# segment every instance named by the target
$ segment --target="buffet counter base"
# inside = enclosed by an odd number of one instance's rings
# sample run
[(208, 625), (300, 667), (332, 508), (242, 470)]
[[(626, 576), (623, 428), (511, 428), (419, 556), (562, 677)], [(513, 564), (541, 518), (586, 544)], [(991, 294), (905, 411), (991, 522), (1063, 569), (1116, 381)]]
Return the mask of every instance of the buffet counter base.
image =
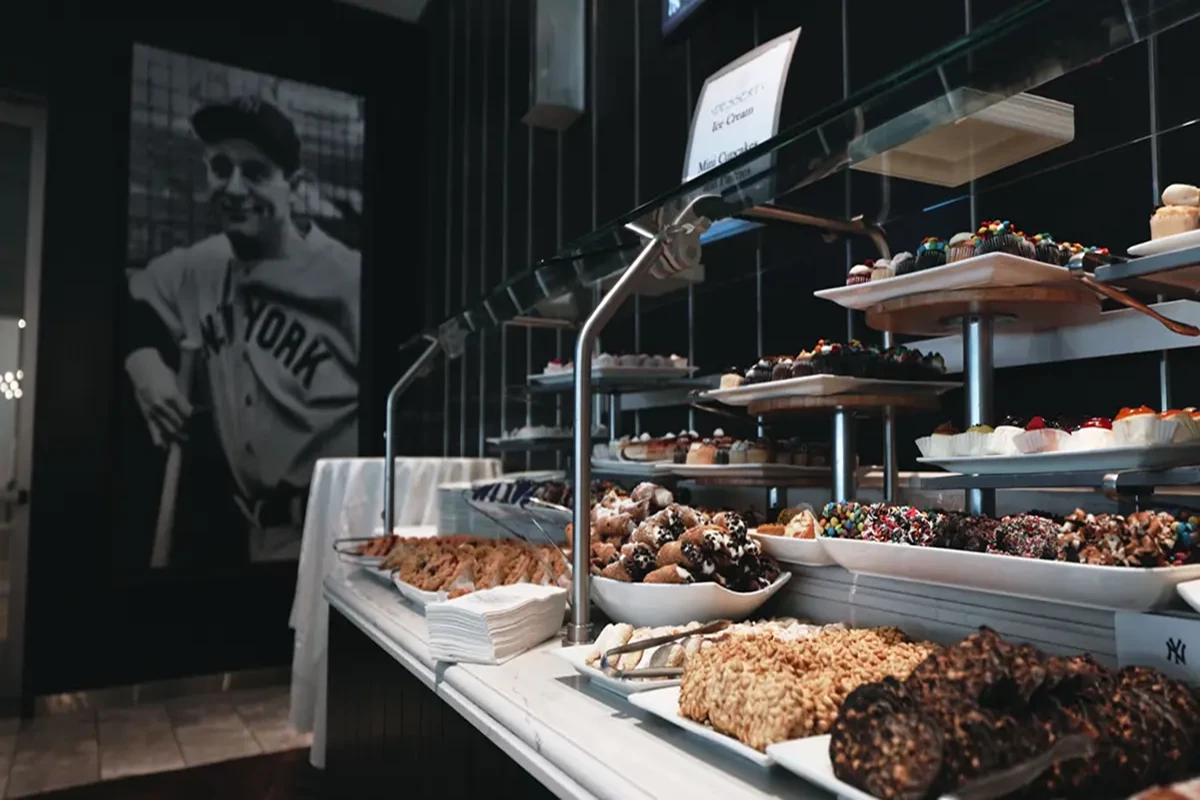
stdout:
[[(589, 683), (552, 652), (562, 646), (556, 638), (499, 666), (437, 664), (430, 656), (425, 618), (391, 589), (360, 570), (327, 577), (323, 591), (330, 605), (327, 771), (333, 784), (362, 791), (375, 787), (391, 796), (406, 785), (418, 796), (464, 796), (476, 782), (485, 787), (523, 786), (521, 774), (508, 775), (516, 765), (557, 797), (631, 800), (638, 798), (828, 798), (832, 795), (781, 769), (763, 769), (702, 742), (629, 704), (626, 699)], [(538, 796), (536, 790), (514, 796)]]

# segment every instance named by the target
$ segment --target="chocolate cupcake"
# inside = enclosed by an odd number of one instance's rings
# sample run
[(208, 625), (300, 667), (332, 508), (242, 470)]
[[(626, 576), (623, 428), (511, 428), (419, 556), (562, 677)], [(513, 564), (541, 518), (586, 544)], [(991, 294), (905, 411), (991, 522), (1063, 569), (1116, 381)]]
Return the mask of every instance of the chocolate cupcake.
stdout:
[(744, 384), (756, 384), (766, 382), (772, 379), (772, 375), (774, 363), (777, 359), (769, 357), (763, 357), (753, 366), (746, 370), (744, 377)]
[(1033, 242), (1035, 250), (1035, 259), (1041, 262), (1058, 265), (1062, 265), (1060, 245), (1054, 241), (1053, 237), (1048, 233), (1038, 233), (1033, 238)]
[(915, 270), (915, 263), (913, 255), (906, 251), (904, 251), (895, 255), (891, 260), (891, 268), (895, 276), (899, 276), (910, 273)]
[(784, 356), (776, 360), (772, 368), (771, 380), (782, 380), (790, 377), (791, 370), (793, 365), (793, 360), (789, 357)]
[(928, 237), (921, 242), (916, 255), (914, 264), (917, 271), (923, 270), (944, 265), (947, 261), (946, 243), (937, 237)]
[(812, 353), (808, 351), (801, 351), (792, 361), (792, 365), (790, 375), (791, 378), (803, 377), (813, 374), (812, 357)]
[(1027, 246), (1032, 247), (1024, 237), (1016, 232), (1010, 221), (1000, 221), (996, 220), (984, 222), (980, 227), (977, 233), (976, 255), (1001, 252), (1019, 256), (1027, 255)]
[(828, 343), (824, 340), (819, 340), (813, 351), (811, 363), (814, 374), (837, 374), (842, 362), (841, 357), (842, 346), (837, 343)]

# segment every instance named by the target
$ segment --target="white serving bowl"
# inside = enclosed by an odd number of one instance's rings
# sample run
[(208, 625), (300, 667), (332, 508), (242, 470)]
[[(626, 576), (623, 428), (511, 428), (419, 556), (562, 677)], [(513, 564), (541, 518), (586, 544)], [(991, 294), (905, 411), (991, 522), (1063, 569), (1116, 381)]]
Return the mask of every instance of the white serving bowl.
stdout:
[(684, 624), (694, 621), (707, 621), (720, 619), (741, 620), (751, 615), (790, 579), (791, 573), (784, 570), (772, 585), (756, 592), (735, 592), (710, 582), (687, 584), (654, 584), (623, 582), (597, 576), (591, 577), (591, 597), (612, 621), (628, 623), (637, 627), (651, 627)]
[(774, 535), (760, 534), (750, 529), (749, 534), (751, 538), (758, 542), (763, 552), (780, 562), (819, 567), (836, 565), (835, 561), (825, 550), (820, 536), (813, 539), (806, 539)]

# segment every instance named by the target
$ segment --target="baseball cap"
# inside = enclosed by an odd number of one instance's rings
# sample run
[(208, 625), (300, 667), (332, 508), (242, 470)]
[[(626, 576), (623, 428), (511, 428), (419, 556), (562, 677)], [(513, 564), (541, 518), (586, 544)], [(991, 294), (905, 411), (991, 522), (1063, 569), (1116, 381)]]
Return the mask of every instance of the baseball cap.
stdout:
[(196, 135), (206, 144), (214, 144), (222, 140), (234, 138), (247, 140), (260, 148), (286, 172), (291, 175), (300, 165), (300, 142), (292, 122), (279, 108), (269, 102), (255, 96), (242, 96), (231, 100), (204, 106), (193, 114), (191, 122)]

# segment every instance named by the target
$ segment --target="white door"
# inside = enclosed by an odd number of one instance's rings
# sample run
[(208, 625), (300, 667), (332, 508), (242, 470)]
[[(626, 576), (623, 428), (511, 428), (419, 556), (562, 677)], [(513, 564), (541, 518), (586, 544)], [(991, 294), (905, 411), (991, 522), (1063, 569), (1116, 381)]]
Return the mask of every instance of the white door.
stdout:
[(0, 703), (20, 698), (23, 653), (30, 483), (34, 416), (34, 399), (45, 155), (45, 113), (42, 107), (0, 101)]

